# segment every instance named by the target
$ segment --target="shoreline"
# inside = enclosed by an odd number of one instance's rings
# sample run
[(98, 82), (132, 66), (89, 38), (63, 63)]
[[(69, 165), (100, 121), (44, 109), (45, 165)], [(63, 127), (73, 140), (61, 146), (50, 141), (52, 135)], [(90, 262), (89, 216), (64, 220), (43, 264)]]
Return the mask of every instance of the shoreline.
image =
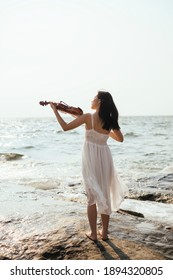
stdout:
[[(101, 240), (99, 236), (96, 244), (84, 235), (89, 229), (85, 206), (83, 205), (78, 205), (74, 202), (58, 200), (58, 203), (65, 207), (58, 213), (48, 213), (48, 216), (41, 214), (31, 217), (29, 221), (25, 219), (21, 220), (5, 220), (1, 222), (0, 255), (0, 260), (61, 260), (65, 259), (82, 260), (107, 260), (111, 259), (118, 260), (168, 260), (173, 259), (173, 225), (164, 225), (155, 221), (152, 221), (141, 216), (142, 213), (134, 212), (130, 213), (122, 209), (117, 212), (112, 214), (110, 219), (109, 238), (106, 242)], [(101, 227), (100, 218), (98, 218), (98, 229)], [(25, 223), (25, 228), (21, 229), (21, 223)], [(49, 216), (50, 221), (47, 220)], [(37, 224), (37, 230), (35, 227)]]

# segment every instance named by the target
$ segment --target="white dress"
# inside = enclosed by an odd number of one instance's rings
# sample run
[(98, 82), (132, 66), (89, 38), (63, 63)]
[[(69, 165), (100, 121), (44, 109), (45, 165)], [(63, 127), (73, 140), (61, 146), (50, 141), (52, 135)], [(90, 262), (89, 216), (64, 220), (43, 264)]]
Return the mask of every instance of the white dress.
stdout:
[(126, 185), (122, 182), (117, 173), (114, 167), (113, 161), (110, 149), (107, 142), (109, 135), (100, 133), (95, 130), (94, 131), (93, 115), (91, 115), (92, 125), (92, 129), (86, 129), (85, 140), (83, 148), (82, 159), (82, 170), (84, 185), (86, 191), (88, 203), (89, 207), (90, 206), (97, 203), (98, 213), (110, 215), (112, 211), (116, 211), (119, 209), (120, 205), (128, 191)]

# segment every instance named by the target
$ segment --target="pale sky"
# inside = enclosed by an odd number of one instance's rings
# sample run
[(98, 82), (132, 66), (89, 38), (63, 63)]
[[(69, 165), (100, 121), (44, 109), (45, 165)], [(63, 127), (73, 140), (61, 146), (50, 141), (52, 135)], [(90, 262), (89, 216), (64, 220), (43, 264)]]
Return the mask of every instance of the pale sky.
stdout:
[(124, 116), (133, 115), (173, 115), (173, 0), (168, 0), (0, 0), (0, 118), (9, 117), (42, 117), (53, 116), (50, 107), (43, 108), (38, 104), (40, 100), (55, 101), (62, 100), (71, 105), (80, 107), (85, 111), (89, 111), (92, 98), (96, 95), (98, 90), (103, 89), (111, 93), (118, 108), (120, 115)]

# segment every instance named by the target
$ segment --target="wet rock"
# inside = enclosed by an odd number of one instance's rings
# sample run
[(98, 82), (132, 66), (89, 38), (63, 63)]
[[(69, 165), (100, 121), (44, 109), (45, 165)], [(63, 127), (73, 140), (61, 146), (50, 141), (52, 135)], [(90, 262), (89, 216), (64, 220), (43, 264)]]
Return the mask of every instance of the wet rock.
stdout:
[(77, 186), (82, 184), (79, 182), (75, 183), (69, 183), (68, 186), (70, 187), (72, 187)]
[(129, 198), (141, 200), (145, 201), (146, 200), (172, 204), (173, 202), (173, 173), (168, 173), (170, 174), (162, 175), (158, 174), (154, 176), (138, 178), (136, 181), (136, 184), (135, 182), (131, 182), (132, 189), (131, 187), (130, 192), (130, 193), (128, 197)]
[(120, 209), (118, 212), (119, 213), (123, 213), (128, 214), (139, 217), (144, 218), (144, 215), (141, 213), (133, 211)]
[(158, 196), (158, 193), (157, 195), (155, 194), (145, 194), (143, 195), (138, 197), (139, 200), (147, 201), (145, 200), (155, 201), (156, 200), (156, 196)]
[(23, 157), (24, 155), (23, 154), (11, 153), (0, 153), (0, 159), (3, 160), (9, 161), (12, 160), (17, 160)]
[(171, 174), (168, 174), (158, 179), (160, 180), (157, 181), (164, 181), (169, 182), (173, 182), (173, 173), (169, 173)]
[(128, 197), (128, 198), (133, 199), (144, 201), (153, 201), (157, 202), (168, 203), (172, 204), (173, 202), (173, 193), (165, 194), (167, 193), (153, 193), (149, 192), (151, 193), (146, 192), (148, 193), (140, 192), (135, 192), (131, 193)]
[[(60, 219), (60, 226), (58, 230), (48, 230), (38, 234), (33, 234), (31, 233), (24, 237), (20, 236), (18, 239), (12, 227), (11, 234), (5, 234), (5, 229), (11, 224), (5, 223), (3, 225), (3, 234), (5, 235), (5, 239), (1, 239), (2, 232), (0, 232), (0, 259), (23, 260), (39, 259), (48, 260), (63, 260), (67, 259), (80, 260), (89, 260), (96, 259), (101, 260), (108, 259), (129, 259), (133, 260), (142, 259), (151, 259), (155, 260), (164, 259), (173, 259), (172, 236), (172, 232), (156, 222), (149, 221), (144, 218), (132, 214), (124, 211), (121, 211), (112, 215), (110, 220), (109, 235), (109, 239), (105, 242), (103, 242), (98, 235), (98, 241), (95, 243), (90, 240), (85, 236), (85, 232), (88, 231), (88, 221), (86, 215), (80, 211), (77, 216), (64, 217), (64, 221)], [(98, 218), (98, 230), (101, 226), (101, 222)], [(18, 221), (19, 225), (21, 221)]]
[(168, 230), (172, 231), (173, 233), (173, 227), (169, 226), (166, 226), (165, 229)]

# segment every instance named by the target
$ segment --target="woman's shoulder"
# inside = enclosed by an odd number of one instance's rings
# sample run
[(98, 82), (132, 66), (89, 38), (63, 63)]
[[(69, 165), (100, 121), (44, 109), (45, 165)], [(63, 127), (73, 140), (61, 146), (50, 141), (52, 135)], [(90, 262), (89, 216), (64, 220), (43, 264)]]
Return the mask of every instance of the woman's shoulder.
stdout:
[(91, 115), (93, 114), (89, 113), (84, 113), (83, 115), (84, 121), (86, 125), (87, 130), (88, 129), (92, 128), (91, 121)]
[(91, 114), (89, 113), (83, 113), (82, 115), (78, 116), (77, 120), (78, 119), (80, 119), (82, 122), (87, 124), (87, 123), (91, 121)]
[(91, 115), (93, 114), (90, 113), (85, 113), (84, 112), (83, 117), (88, 120), (89, 119), (91, 119)]
[(91, 116), (92, 114), (88, 112), (83, 114), (86, 116)]

